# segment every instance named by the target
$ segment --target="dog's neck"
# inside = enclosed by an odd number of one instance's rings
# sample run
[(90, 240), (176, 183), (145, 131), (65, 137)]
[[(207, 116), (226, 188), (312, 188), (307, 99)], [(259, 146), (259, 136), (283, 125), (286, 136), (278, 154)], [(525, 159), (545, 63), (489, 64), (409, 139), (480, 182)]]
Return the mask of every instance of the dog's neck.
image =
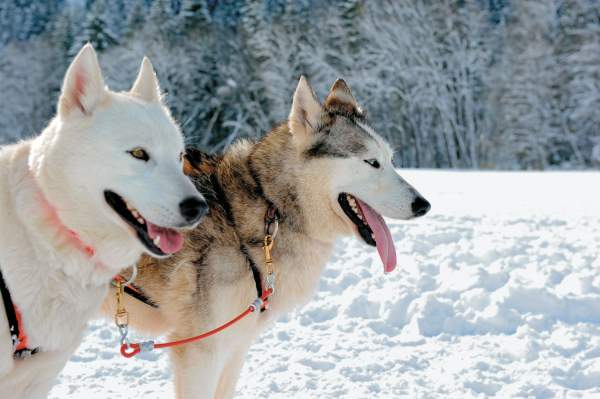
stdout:
[[(325, 185), (318, 181), (313, 184), (314, 178), (306, 174), (302, 151), (297, 146), (287, 124), (282, 124), (267, 134), (259, 141), (255, 143), (242, 142), (234, 145), (221, 156), (209, 159), (212, 178), (205, 174), (197, 184), (198, 189), (203, 190), (206, 185), (213, 186), (211, 190), (202, 193), (211, 201), (211, 207), (224, 208), (224, 217), (232, 219), (229, 223), (234, 224), (241, 239), (246, 242), (262, 242), (263, 228), (263, 218), (268, 207), (272, 205), (278, 210), (282, 218), (280, 225), (281, 230), (304, 235), (321, 242), (331, 244), (342, 234), (335, 223), (327, 223), (333, 216)], [(225, 193), (223, 197), (214, 197), (219, 190)]]
[(298, 195), (298, 178), (296, 172), (300, 162), (298, 153), (294, 146), (290, 132), (285, 124), (274, 129), (253, 146), (245, 161), (248, 170), (254, 181), (256, 196), (263, 199), (267, 204), (272, 205), (280, 212), (286, 228), (299, 232), (305, 232), (306, 224), (305, 216)]
[(35, 199), (39, 204), (43, 219), (46, 225), (55, 231), (54, 237), (57, 243), (62, 246), (70, 246), (75, 250), (80, 252), (86, 256), (93, 263), (95, 267), (106, 271), (106, 267), (101, 261), (94, 259), (96, 250), (93, 246), (85, 242), (76, 231), (66, 226), (62, 221), (55, 207), (47, 198), (37, 183), (35, 176), (30, 172), (30, 177), (35, 189)]

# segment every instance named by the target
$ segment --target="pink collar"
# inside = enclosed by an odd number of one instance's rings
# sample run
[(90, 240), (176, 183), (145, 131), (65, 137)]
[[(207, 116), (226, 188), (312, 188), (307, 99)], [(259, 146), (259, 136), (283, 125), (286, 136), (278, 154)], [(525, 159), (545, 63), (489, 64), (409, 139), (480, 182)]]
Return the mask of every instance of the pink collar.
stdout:
[[(58, 234), (65, 238), (66, 242), (67, 242), (89, 258), (91, 259), (95, 256), (96, 252), (93, 246), (86, 244), (82, 239), (77, 232), (67, 227), (61, 220), (55, 207), (50, 203), (37, 183), (35, 178), (32, 173), (32, 178), (37, 190), (37, 196), (47, 221), (53, 225), (56, 229)], [(106, 268), (100, 261), (94, 261), (95, 265), (102, 268)]]

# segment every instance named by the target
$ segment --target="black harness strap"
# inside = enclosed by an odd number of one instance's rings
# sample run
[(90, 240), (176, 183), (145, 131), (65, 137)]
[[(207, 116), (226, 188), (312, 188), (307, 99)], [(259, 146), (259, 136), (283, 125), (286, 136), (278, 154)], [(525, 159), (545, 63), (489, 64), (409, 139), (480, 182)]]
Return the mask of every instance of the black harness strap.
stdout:
[(124, 292), (129, 295), (145, 304), (155, 308), (159, 307), (153, 300), (144, 294), (140, 287), (136, 286), (132, 283), (124, 287)]
[[(124, 286), (124, 293), (125, 293), (147, 305), (155, 308), (159, 308), (158, 304), (146, 295), (141, 288), (132, 283), (130, 283)], [(117, 279), (120, 279), (122, 281), (127, 281), (119, 275), (114, 278), (112, 282), (115, 287), (117, 286)]]
[(30, 349), (28, 348), (23, 348), (17, 349), (20, 344), (19, 338), (22, 332), (20, 331), (19, 322), (14, 304), (9, 291), (0, 269), (0, 290), (8, 323), (9, 330), (14, 350), (13, 355), (14, 358), (26, 358), (38, 352), (39, 348)]
[(245, 256), (247, 260), (253, 276), (256, 288), (258, 298), (261, 298), (263, 293), (262, 284), (262, 277), (260, 271), (252, 258), (249, 253), (247, 247), (241, 243), (240, 250)]
[(12, 341), (13, 347), (16, 347), (18, 343), (18, 337), (20, 334), (18, 322), (13, 302), (9, 291), (5, 283), (1, 270), (0, 271), (0, 290), (2, 295), (2, 299), (4, 304), (5, 311), (7, 318)]

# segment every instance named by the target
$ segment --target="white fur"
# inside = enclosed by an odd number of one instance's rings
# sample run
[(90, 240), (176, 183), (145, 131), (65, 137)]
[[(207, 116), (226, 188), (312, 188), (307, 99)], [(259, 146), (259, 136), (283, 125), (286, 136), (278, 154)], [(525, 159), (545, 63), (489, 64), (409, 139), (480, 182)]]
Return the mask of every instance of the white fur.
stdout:
[[(164, 227), (180, 227), (186, 224), (179, 212), (180, 201), (199, 194), (183, 174), (179, 155), (184, 149), (182, 136), (160, 99), (160, 93), (151, 64), (146, 58), (131, 93), (115, 93), (106, 89), (94, 50), (87, 44), (73, 61), (66, 74), (56, 116), (38, 138), (0, 149), (0, 266), (14, 302), (21, 311), (30, 348), (40, 347), (41, 352), (28, 359), (12, 360), (13, 349), (8, 331), (4, 307), (0, 306), (0, 397), (10, 393), (11, 398), (45, 398), (55, 378), (79, 343), (88, 320), (97, 312), (107, 291), (109, 279), (121, 269), (134, 263), (145, 250), (133, 231), (106, 203), (103, 195), (105, 188), (116, 192), (137, 208), (146, 219)], [(77, 233), (83, 242), (96, 250), (92, 259), (69, 241), (49, 219), (40, 192), (55, 209), (63, 224)], [(144, 162), (134, 158), (126, 151), (142, 146), (150, 155), (150, 162)]]
[[(362, 155), (334, 161), (334, 173), (336, 177), (332, 182), (332, 195), (337, 203), (337, 193), (344, 192), (350, 193), (368, 204), (382, 215), (396, 219), (410, 219), (415, 217), (411, 205), (420, 194), (398, 174), (392, 162), (393, 152), (388, 143), (384, 140), (368, 126), (358, 121), (359, 126), (369, 133), (373, 140), (367, 142), (367, 153)], [(380, 163), (380, 168), (374, 168), (364, 161), (372, 159), (376, 160)]]

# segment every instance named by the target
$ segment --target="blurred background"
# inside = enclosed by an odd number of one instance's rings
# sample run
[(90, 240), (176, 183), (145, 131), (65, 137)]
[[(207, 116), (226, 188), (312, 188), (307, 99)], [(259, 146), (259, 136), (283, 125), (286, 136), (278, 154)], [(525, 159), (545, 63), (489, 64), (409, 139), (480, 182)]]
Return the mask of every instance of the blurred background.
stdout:
[(143, 54), (151, 57), (175, 118), (180, 122), (188, 142), (210, 151), (220, 151), (238, 137), (258, 137), (286, 118), (297, 79), (304, 73), (321, 99), (338, 76), (346, 79), (369, 116), (370, 124), (394, 144), (398, 166), (424, 168), (510, 169), (585, 169), (600, 166), (600, 0), (418, 0), (412, 1), (318, 0), (53, 0), (45, 1), (1, 0), (0, 11), (0, 144), (38, 134), (54, 113), (62, 77), (71, 58), (85, 42), (91, 42), (99, 52), (106, 81), (112, 89), (127, 90), (132, 83)]

